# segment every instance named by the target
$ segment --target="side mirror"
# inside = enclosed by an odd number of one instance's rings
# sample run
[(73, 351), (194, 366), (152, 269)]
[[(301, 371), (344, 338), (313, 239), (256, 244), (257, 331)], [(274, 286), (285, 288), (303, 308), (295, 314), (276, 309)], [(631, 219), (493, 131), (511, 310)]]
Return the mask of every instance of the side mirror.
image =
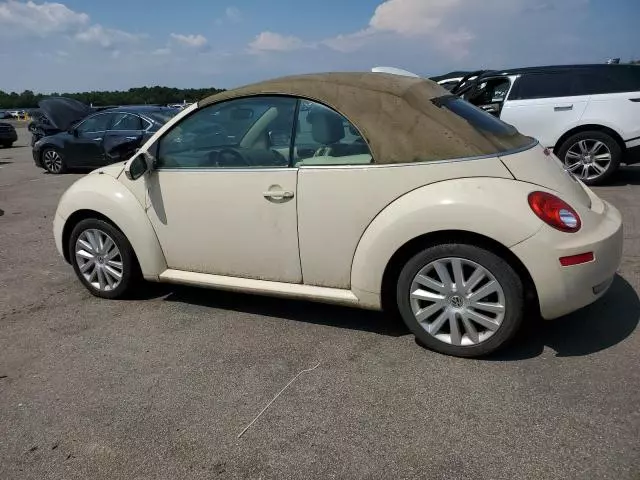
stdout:
[(155, 166), (155, 158), (148, 151), (142, 151), (127, 163), (125, 167), (125, 174), (129, 180), (136, 180), (144, 175), (144, 174), (153, 170)]
[(72, 127), (70, 129), (69, 127), (68, 133), (69, 133), (75, 137), (78, 137), (78, 132), (76, 128)]

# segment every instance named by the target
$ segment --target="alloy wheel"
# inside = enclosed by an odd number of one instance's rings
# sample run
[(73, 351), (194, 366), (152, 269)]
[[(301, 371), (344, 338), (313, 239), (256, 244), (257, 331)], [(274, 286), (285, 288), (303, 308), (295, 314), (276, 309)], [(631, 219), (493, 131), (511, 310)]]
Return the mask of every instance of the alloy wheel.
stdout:
[(46, 150), (43, 155), (43, 162), (46, 169), (52, 173), (60, 173), (62, 170), (63, 164), (61, 155), (57, 151), (53, 150)]
[(95, 289), (101, 291), (111, 291), (117, 288), (121, 282), (123, 277), (123, 261), (121, 253), (114, 241), (107, 233), (97, 229), (89, 229), (82, 232), (77, 239), (75, 246), (75, 256), (80, 272), (88, 283)]
[(564, 161), (566, 170), (583, 180), (590, 180), (598, 178), (606, 172), (612, 160), (612, 153), (608, 146), (600, 140), (590, 139), (584, 139), (577, 142), (570, 147), (565, 155)]
[(505, 316), (506, 304), (503, 288), (491, 272), (484, 267), (472, 261), (462, 258), (452, 257), (435, 260), (420, 270), (413, 280), (409, 292), (411, 309), (418, 323), (428, 334), (445, 343), (456, 346), (471, 346), (480, 344), (492, 337), (501, 326)]

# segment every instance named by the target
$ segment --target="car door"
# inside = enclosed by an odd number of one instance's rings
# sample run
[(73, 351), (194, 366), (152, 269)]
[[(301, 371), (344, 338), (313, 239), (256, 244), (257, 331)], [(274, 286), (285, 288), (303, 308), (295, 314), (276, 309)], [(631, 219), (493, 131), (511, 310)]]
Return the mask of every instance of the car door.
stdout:
[(290, 283), (301, 283), (302, 279), (298, 246), (297, 217), (297, 170), (290, 166), (290, 149), (277, 151), (270, 142), (273, 127), (288, 129), (291, 136), (297, 100), (287, 97), (258, 96), (236, 99), (203, 107), (184, 117), (153, 144), (158, 167), (146, 178), (148, 191), (148, 215), (160, 241), (169, 269)]
[(104, 159), (103, 144), (105, 133), (108, 129), (116, 114), (108, 113), (99, 113), (89, 117), (72, 129), (72, 134), (65, 148), (64, 154), (67, 160), (70, 165), (89, 167), (97, 167), (104, 165)]
[(500, 119), (516, 127), (521, 133), (538, 139), (543, 146), (553, 148), (560, 137), (566, 132), (578, 124), (589, 102), (589, 95), (580, 95), (578, 76), (570, 72), (550, 72), (525, 74), (518, 78), (511, 91), (508, 98), (503, 107)]
[(136, 149), (140, 147), (144, 139), (143, 122), (140, 116), (133, 113), (126, 112), (122, 112), (116, 114), (112, 123), (109, 128), (105, 133), (103, 144), (104, 158), (104, 163), (107, 164), (125, 160), (135, 153)]
[(582, 119), (583, 124), (603, 125), (612, 129), (621, 136), (627, 148), (632, 148), (640, 145), (640, 88), (640, 67), (628, 65), (616, 65), (584, 71), (580, 76), (584, 88), (592, 95), (589, 104)]

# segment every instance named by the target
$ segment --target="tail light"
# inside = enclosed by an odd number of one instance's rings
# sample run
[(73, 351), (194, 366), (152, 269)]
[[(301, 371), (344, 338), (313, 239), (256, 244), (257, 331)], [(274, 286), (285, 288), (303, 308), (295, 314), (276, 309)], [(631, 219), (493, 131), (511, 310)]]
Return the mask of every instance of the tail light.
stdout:
[(529, 194), (528, 201), (530, 207), (539, 218), (552, 227), (563, 232), (573, 233), (578, 231), (581, 227), (581, 221), (579, 216), (575, 210), (563, 200), (549, 193), (536, 191)]

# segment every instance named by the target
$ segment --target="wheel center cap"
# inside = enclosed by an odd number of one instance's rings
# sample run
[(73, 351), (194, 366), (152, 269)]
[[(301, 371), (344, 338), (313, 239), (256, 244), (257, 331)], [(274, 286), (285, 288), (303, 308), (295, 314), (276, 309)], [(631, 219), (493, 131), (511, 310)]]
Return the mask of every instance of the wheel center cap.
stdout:
[(449, 303), (451, 307), (458, 309), (463, 307), (464, 305), (464, 299), (458, 295), (454, 295), (449, 299)]
[(104, 260), (103, 257), (99, 256), (98, 259), (98, 263), (102, 264), (103, 262), (104, 264)]

